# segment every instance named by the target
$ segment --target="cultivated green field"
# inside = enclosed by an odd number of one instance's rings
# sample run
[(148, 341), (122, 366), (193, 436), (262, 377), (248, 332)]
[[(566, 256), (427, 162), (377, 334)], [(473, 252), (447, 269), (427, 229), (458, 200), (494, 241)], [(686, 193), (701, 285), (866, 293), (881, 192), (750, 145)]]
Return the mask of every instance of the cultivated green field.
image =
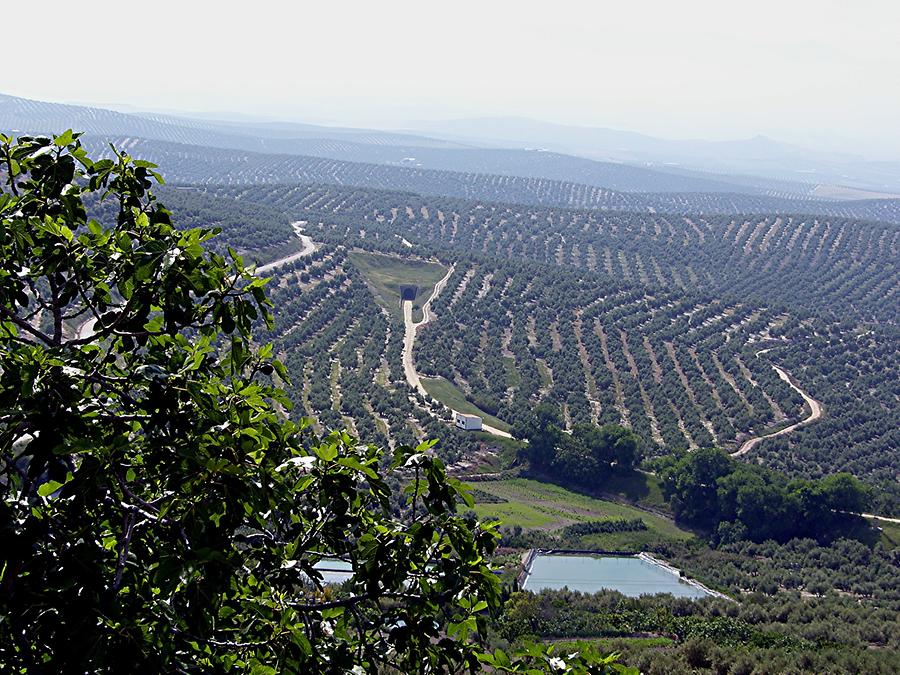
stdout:
[(399, 285), (404, 284), (413, 284), (418, 286), (418, 292), (413, 308), (413, 321), (419, 321), (423, 318), (421, 307), (432, 293), (435, 285), (446, 273), (447, 269), (440, 264), (418, 260), (401, 258), (393, 256), (356, 251), (351, 251), (348, 256), (350, 260), (362, 274), (377, 302), (386, 309), (402, 324), (403, 318), (400, 302)]
[(505, 526), (556, 530), (574, 523), (607, 519), (642, 519), (650, 529), (643, 532), (630, 532), (590, 535), (584, 539), (585, 544), (597, 548), (615, 548), (629, 543), (631, 549), (652, 541), (689, 539), (692, 535), (676, 526), (674, 522), (664, 517), (630, 506), (586, 496), (555, 485), (522, 478), (502, 480), (477, 482), (477, 489), (507, 501), (499, 503), (476, 503), (475, 510), (480, 517), (495, 517), (501, 519)]
[(597, 488), (605, 495), (609, 495), (628, 502), (635, 502), (650, 508), (668, 511), (668, 506), (663, 494), (659, 480), (656, 476), (634, 471), (627, 474), (612, 474), (604, 478), (602, 484)]
[(880, 541), (883, 545), (892, 550), (900, 548), (900, 524), (884, 521), (877, 521), (875, 524), (880, 528), (881, 532)]
[(544, 642), (556, 645), (559, 653), (565, 653), (591, 646), (598, 648), (605, 652), (620, 652), (625, 648), (660, 648), (674, 646), (677, 642), (669, 637), (657, 636), (655, 637), (625, 637), (570, 640), (545, 640)]

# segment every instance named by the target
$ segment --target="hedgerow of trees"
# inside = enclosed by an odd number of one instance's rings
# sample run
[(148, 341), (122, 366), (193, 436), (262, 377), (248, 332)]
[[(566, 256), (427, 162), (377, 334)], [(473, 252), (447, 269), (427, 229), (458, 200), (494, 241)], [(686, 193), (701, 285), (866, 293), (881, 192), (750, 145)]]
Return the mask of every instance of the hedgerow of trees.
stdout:
[(714, 532), (716, 540), (727, 543), (747, 539), (759, 542), (769, 540), (784, 542), (797, 537), (832, 539), (852, 526), (861, 524), (858, 514), (868, 511), (870, 501), (868, 490), (850, 474), (840, 473), (816, 480), (790, 479), (780, 473), (757, 466), (736, 461), (718, 449), (703, 449), (678, 457), (659, 459), (656, 464), (661, 471), (663, 490), (679, 521)]
[(638, 437), (626, 428), (613, 424), (596, 427), (589, 425), (575, 425), (569, 434), (562, 429), (562, 421), (557, 410), (548, 404), (539, 404), (531, 416), (512, 432), (516, 437), (528, 441), (521, 452), (531, 469), (545, 473), (566, 483), (596, 484), (602, 483), (604, 476), (614, 471), (626, 473), (634, 469), (640, 458)]

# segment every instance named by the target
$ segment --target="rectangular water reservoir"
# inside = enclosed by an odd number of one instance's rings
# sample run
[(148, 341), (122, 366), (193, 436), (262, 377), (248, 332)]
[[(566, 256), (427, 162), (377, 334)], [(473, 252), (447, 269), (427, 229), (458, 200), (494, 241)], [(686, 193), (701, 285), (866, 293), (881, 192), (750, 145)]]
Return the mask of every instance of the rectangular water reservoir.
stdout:
[(614, 590), (630, 597), (666, 593), (685, 598), (700, 598), (713, 594), (704, 588), (681, 579), (678, 573), (669, 568), (642, 557), (548, 554), (540, 553), (533, 557), (529, 571), (522, 587), (526, 590), (537, 592), (548, 589), (557, 590), (564, 588), (585, 593), (594, 593), (604, 590)]

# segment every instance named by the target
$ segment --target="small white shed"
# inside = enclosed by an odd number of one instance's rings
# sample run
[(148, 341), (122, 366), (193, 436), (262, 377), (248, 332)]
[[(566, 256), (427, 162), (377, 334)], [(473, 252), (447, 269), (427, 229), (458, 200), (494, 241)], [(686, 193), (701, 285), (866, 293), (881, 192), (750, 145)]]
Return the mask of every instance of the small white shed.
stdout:
[(482, 418), (476, 415), (472, 415), (456, 412), (455, 415), (455, 424), (457, 428), (464, 430), (482, 430)]

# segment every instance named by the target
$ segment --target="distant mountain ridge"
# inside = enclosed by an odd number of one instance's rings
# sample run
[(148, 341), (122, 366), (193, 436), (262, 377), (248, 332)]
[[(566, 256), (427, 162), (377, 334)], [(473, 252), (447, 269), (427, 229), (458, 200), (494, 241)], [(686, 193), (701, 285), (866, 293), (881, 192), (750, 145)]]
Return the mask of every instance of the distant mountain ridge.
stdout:
[(720, 174), (719, 179), (728, 182), (732, 174), (745, 174), (779, 180), (810, 183), (831, 183), (873, 191), (900, 194), (900, 172), (890, 163), (867, 161), (860, 157), (841, 153), (821, 152), (778, 141), (762, 135), (736, 140), (663, 139), (635, 132), (597, 127), (569, 126), (522, 118), (503, 117), (448, 120), (439, 122), (414, 122), (409, 125), (411, 133), (423, 133), (462, 143), (489, 143), (517, 147), (538, 147), (601, 161), (618, 161), (646, 164), (660, 170), (675, 164), (683, 169), (707, 171)]
[(409, 144), (415, 139), (426, 145), (431, 144), (443, 147), (460, 147), (455, 143), (389, 132), (323, 127), (312, 125), (272, 123), (241, 123), (212, 121), (158, 114), (144, 115), (122, 113), (106, 109), (36, 101), (0, 94), (0, 126), (9, 130), (37, 133), (58, 132), (67, 128), (103, 136), (131, 136), (185, 144), (266, 152), (274, 152), (281, 148), (290, 155), (292, 148), (284, 146), (285, 140), (317, 139), (330, 135), (336, 138), (364, 139), (368, 142), (379, 144), (397, 143), (402, 140)]
[[(391, 132), (340, 129), (283, 123), (244, 124), (187, 120), (162, 115), (145, 117), (80, 106), (68, 106), (0, 96), (0, 129), (45, 133), (71, 128), (87, 130), (85, 141), (94, 154), (107, 154), (110, 141), (138, 157), (157, 162), (170, 182), (213, 185), (296, 184), (344, 185), (495, 202), (655, 213), (733, 214), (756, 213), (803, 213), (900, 222), (900, 200), (848, 201), (809, 199), (809, 185), (803, 194), (766, 187), (766, 181), (737, 184), (687, 172), (663, 172), (626, 164), (601, 162), (550, 152), (508, 149), (445, 147), (426, 138), (423, 146), (395, 145)], [(282, 138), (308, 128), (337, 135), (327, 138)], [(263, 126), (262, 135), (236, 133)], [(425, 137), (402, 136), (411, 141)]]
[(657, 162), (673, 161), (687, 155), (709, 158), (761, 158), (803, 156), (809, 155), (843, 161), (855, 161), (862, 158), (845, 154), (815, 152), (773, 139), (761, 134), (746, 139), (724, 140), (682, 139), (665, 139), (637, 132), (598, 127), (564, 125), (525, 118), (498, 117), (449, 120), (442, 122), (427, 122), (413, 123), (412, 129), (442, 136), (456, 136), (460, 139), (502, 141), (518, 145), (540, 141), (555, 149), (580, 147), (580, 154), (599, 154), (605, 152), (612, 158), (627, 154), (643, 159), (652, 154)]
[(284, 122), (246, 122), (220, 121), (153, 113), (145, 114), (124, 113), (98, 108), (41, 102), (0, 94), (0, 128), (16, 131), (48, 133), (70, 128), (105, 137), (138, 138), (190, 145), (276, 154), (305, 155), (341, 160), (456, 171), (570, 181), (627, 192), (729, 192), (805, 197), (813, 186), (807, 184), (743, 179), (732, 181), (725, 177), (694, 173), (680, 169), (668, 171), (616, 162), (602, 162), (571, 155), (513, 148), (479, 147), (473, 144), (412, 134)]

